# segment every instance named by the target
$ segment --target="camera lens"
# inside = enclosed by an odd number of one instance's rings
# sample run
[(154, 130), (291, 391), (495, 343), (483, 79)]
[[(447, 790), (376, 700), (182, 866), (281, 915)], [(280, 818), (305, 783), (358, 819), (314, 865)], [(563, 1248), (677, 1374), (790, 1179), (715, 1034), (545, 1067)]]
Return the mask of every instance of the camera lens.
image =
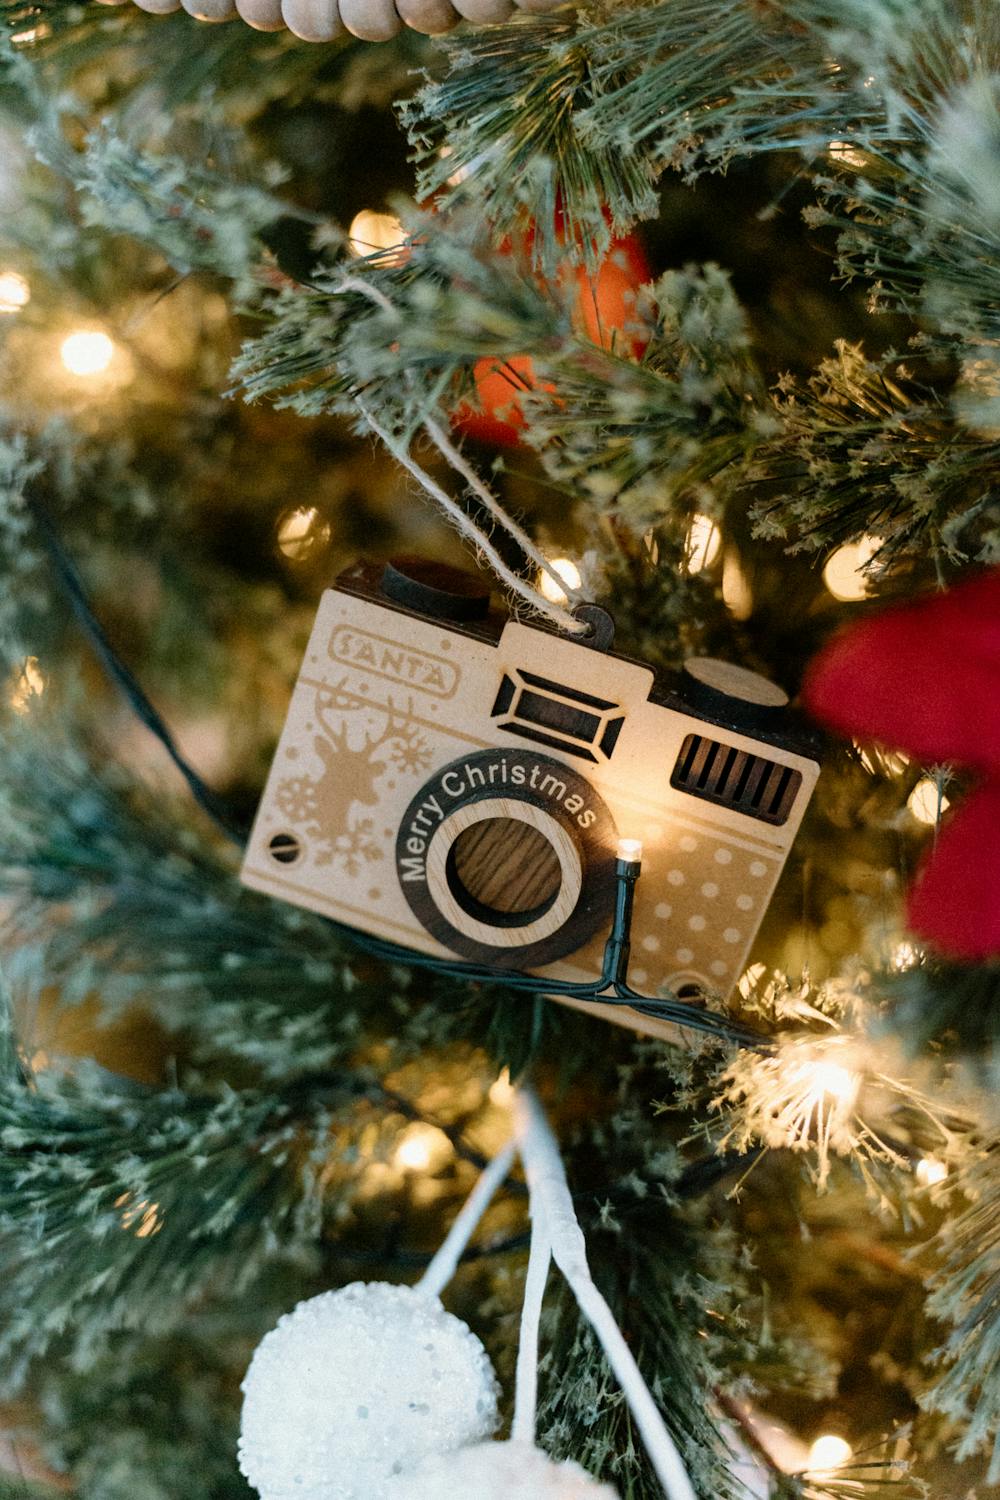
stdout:
[(500, 746), (472, 752), (442, 766), (416, 793), (402, 816), (396, 835), (396, 871), (403, 896), (423, 928), (452, 952), (498, 968), (532, 968), (580, 951), (609, 923), (615, 897), (615, 857), (618, 835), (611, 813), (598, 791), (577, 768), (533, 750)]
[(509, 818), (485, 818), (459, 833), (450, 848), (446, 876), (455, 900), (472, 916), (502, 926), (519, 926), (538, 919), (553, 905), (563, 878), (558, 853), (543, 832), (527, 823)]

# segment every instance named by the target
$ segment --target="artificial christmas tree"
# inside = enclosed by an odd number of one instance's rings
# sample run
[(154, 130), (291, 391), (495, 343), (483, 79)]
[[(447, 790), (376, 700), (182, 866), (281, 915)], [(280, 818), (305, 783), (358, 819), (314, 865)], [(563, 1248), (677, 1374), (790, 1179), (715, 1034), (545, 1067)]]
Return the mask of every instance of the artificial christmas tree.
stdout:
[[(992, 698), (1000, 671), (990, 624), (997, 561), (1000, 19), (980, 0), (628, 0), (572, 6), (240, 4), (227, 26), (91, 0), (0, 3), (0, 340), (2, 1030), (0, 1034), (0, 1335), (5, 1493), (101, 1500), (231, 1500), (257, 1492), (448, 1500), (460, 1490), (711, 1500), (985, 1495), (1000, 1482), (998, 1050)], [(500, 444), (482, 374), (507, 371), (518, 395), (518, 442)], [(627, 281), (610, 319), (580, 318), (581, 301), (613, 265)], [(906, 906), (920, 861), (936, 910)], [(408, 859), (435, 901), (407, 900)], [(350, 609), (309, 641), (317, 609)]]

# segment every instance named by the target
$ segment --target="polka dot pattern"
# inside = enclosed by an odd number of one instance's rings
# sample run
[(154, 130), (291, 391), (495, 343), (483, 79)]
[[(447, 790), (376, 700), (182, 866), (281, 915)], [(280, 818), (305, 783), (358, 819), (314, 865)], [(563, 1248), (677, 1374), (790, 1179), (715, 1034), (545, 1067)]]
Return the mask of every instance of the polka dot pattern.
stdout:
[(669, 889), (670, 901), (659, 899), (639, 911), (634, 941), (636, 954), (659, 956), (647, 980), (646, 971), (637, 967), (630, 972), (633, 982), (645, 989), (666, 983), (681, 985), (699, 981), (725, 995), (736, 983), (761, 916), (766, 908), (768, 892), (782, 865), (779, 856), (762, 858), (757, 851), (716, 841), (710, 836), (681, 833), (669, 845), (673, 857), (666, 869), (647, 862), (647, 872), (657, 884), (656, 896)]

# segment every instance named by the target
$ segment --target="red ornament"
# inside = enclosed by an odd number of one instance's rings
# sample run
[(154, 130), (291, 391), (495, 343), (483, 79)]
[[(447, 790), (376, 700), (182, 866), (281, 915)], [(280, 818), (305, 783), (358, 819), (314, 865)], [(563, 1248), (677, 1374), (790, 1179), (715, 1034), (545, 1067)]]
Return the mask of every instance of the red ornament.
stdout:
[(924, 860), (909, 898), (908, 919), (914, 932), (948, 955), (972, 961), (1000, 954), (1000, 569), (993, 569), (940, 594), (929, 595), (855, 625), (833, 640), (811, 663), (802, 692), (810, 713), (837, 731), (899, 747), (926, 763), (948, 762), (976, 769), (983, 782), (951, 816)]
[[(574, 315), (581, 331), (597, 346), (609, 349), (614, 341), (621, 346), (623, 329), (634, 320), (635, 289), (651, 279), (651, 272), (641, 244), (634, 235), (615, 240), (595, 276), (578, 266), (567, 273), (576, 283)], [(454, 414), (453, 424), (466, 435), (495, 446), (516, 445), (526, 422), (518, 400), (520, 393), (538, 386), (530, 357), (514, 353), (501, 363), (495, 359), (478, 360), (474, 372), (478, 406), (464, 405)], [(632, 335), (623, 340), (627, 351), (640, 355), (643, 344)], [(503, 246), (505, 253), (515, 253), (509, 240)], [(524, 251), (530, 250), (530, 237)]]

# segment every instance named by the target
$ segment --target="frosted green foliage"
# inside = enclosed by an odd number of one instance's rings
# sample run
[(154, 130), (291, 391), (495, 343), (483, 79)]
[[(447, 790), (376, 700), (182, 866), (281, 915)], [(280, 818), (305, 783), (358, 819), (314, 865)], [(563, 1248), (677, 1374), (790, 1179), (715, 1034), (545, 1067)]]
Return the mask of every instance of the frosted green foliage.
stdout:
[(640, 292), (627, 332), (645, 346), (641, 360), (584, 346), (581, 340), (554, 359), (546, 350), (535, 358), (540, 385), (552, 385), (559, 396), (557, 404), (541, 391), (522, 399), (529, 421), (525, 439), (540, 452), (548, 475), (571, 492), (585, 496), (595, 511), (613, 510), (638, 529), (669, 519), (681, 539), (692, 508), (712, 509), (712, 484), (762, 438), (767, 424), (751, 403), (764, 395), (754, 369), (747, 326), (726, 274), (715, 265), (669, 272)]
[[(331, 410), (357, 415), (359, 402), (393, 433), (411, 437), (429, 415), (443, 424), (463, 399), (473, 399), (472, 370), (479, 359), (491, 359), (502, 372), (512, 352), (531, 353), (537, 385), (530, 393), (513, 374), (510, 386), (529, 418), (524, 439), (535, 448), (551, 481), (598, 513), (611, 511), (638, 529), (662, 522), (680, 543), (693, 509), (718, 512), (726, 502), (749, 510), (759, 536), (813, 552), (870, 532), (884, 539), (881, 563), (924, 551), (959, 560), (998, 554), (995, 484), (997, 444), (955, 423), (946, 398), (927, 377), (918, 381), (898, 357), (870, 360), (856, 347), (843, 344), (808, 383), (783, 381), (774, 393), (765, 392), (745, 320), (725, 272), (712, 265), (671, 272), (639, 293), (629, 323), (610, 349), (600, 349), (576, 330), (567, 283), (533, 280), (512, 256), (492, 253), (467, 218), (416, 221), (406, 259), (394, 266), (381, 257), (323, 274), (315, 286), (283, 291), (265, 308), (270, 327), (245, 347), (233, 373), (251, 399), (267, 395), (309, 417)], [(638, 359), (628, 353), (634, 340), (644, 351)]]
[[(470, 374), (477, 361), (491, 358), (502, 372), (511, 353), (531, 350), (538, 389), (530, 395), (513, 375), (510, 395), (519, 395), (530, 420), (525, 438), (539, 451), (550, 478), (574, 496), (584, 495), (596, 511), (615, 511), (638, 527), (670, 514), (682, 530), (694, 498), (705, 504), (709, 483), (769, 429), (749, 401), (762, 393), (753, 369), (747, 329), (727, 276), (716, 266), (669, 273), (640, 294), (626, 331), (609, 350), (600, 349), (574, 327), (572, 294), (564, 284), (537, 282), (514, 257), (490, 252), (467, 225), (420, 221), (404, 265), (387, 266), (376, 259), (325, 276), (316, 287), (284, 291), (268, 308), (271, 327), (245, 347), (232, 372), (250, 398), (268, 395), (308, 416), (331, 410), (355, 413), (358, 400), (393, 432), (410, 436), (428, 415), (444, 423), (463, 397), (473, 397)], [(627, 353), (634, 337), (645, 346), (641, 361)]]
[(886, 1452), (862, 1452), (835, 1473), (791, 1475), (773, 1474), (768, 1500), (929, 1500), (931, 1490), (919, 1480), (907, 1475), (905, 1466), (892, 1460), (890, 1442)]
[[(864, 122), (879, 130), (878, 102), (855, 83), (856, 65), (845, 75), (831, 56), (831, 39), (818, 24), (820, 8), (807, 0), (763, 10), (749, 0), (668, 0), (615, 13), (602, 25), (587, 24), (589, 17), (545, 19), (499, 29), (484, 41), (450, 43), (451, 72), (423, 92), (405, 114), (426, 169), (420, 187), (427, 192), (443, 186), (457, 166), (475, 168), (475, 190), (485, 197), (499, 227), (507, 227), (523, 208), (524, 190), (518, 169), (530, 148), (549, 163), (550, 188), (532, 204), (541, 245), (551, 238), (556, 203), (573, 229), (568, 244), (606, 244), (605, 212), (619, 231), (656, 210), (649, 183), (667, 166), (722, 166), (735, 155), (798, 145), (812, 152), (829, 142), (832, 129)], [(902, 7), (841, 5), (831, 9), (854, 25), (876, 31), (878, 18), (900, 25)], [(454, 153), (443, 163), (432, 159), (432, 148), (445, 143)], [(867, 49), (850, 29), (843, 42), (861, 54)], [(461, 181), (450, 190), (451, 202), (461, 202), (469, 191)]]
[(831, 153), (841, 172), (817, 179), (829, 215), (816, 215), (816, 222), (830, 222), (840, 230), (838, 248), (845, 273), (861, 272), (875, 283), (876, 305), (922, 315), (932, 330), (970, 342), (995, 329), (998, 279), (996, 197), (1000, 174), (996, 153), (1000, 132), (997, 97), (1000, 62), (1000, 19), (985, 7), (966, 31), (954, 17), (938, 13), (900, 67), (886, 60), (886, 109), (892, 121), (895, 140), (883, 148), (860, 132)]
[[(914, 4), (799, 1), (764, 7), (748, 1), (671, 0), (660, 5), (612, 9), (606, 21), (550, 19), (501, 29), (480, 45), (451, 44), (451, 71), (408, 108), (408, 121), (426, 163), (424, 186), (439, 188), (458, 163), (476, 170), (448, 190), (455, 205), (477, 193), (501, 227), (516, 218), (524, 181), (509, 169), (528, 140), (550, 140), (545, 191), (536, 195), (535, 255), (565, 255), (574, 243), (605, 242), (601, 173), (609, 162), (629, 161), (642, 173), (642, 187), (606, 199), (618, 229), (644, 214), (648, 179), (671, 166), (693, 177), (739, 158), (792, 147), (804, 155), (822, 201), (811, 222), (837, 233), (841, 272), (872, 281), (872, 307), (919, 319), (921, 352), (938, 360), (916, 383), (896, 357), (880, 362), (846, 348), (806, 385), (778, 393), (775, 405), (756, 398), (743, 426), (763, 441), (708, 442), (697, 457), (714, 473), (720, 459), (751, 464), (730, 474), (731, 488), (752, 506), (760, 535), (816, 551), (874, 530), (886, 540), (883, 561), (922, 551), (959, 561), (1000, 557), (994, 473), (1000, 420), (1000, 372), (996, 359), (998, 150), (1000, 23), (994, 6), (926, 0)], [(547, 436), (569, 433), (566, 479), (579, 480), (575, 445), (589, 442), (595, 456), (607, 452), (599, 413), (574, 400), (572, 373), (564, 373), (557, 389), (571, 392), (565, 412), (536, 415)], [(543, 121), (521, 113), (521, 93), (500, 81), (500, 65), (529, 69)], [(554, 193), (575, 229), (562, 248), (552, 237)], [(561, 70), (570, 54), (578, 60), (580, 82), (560, 95)], [(694, 439), (681, 439), (669, 462), (682, 473)], [(635, 463), (654, 481), (643, 434)], [(436, 158), (432, 148), (458, 141), (457, 155)], [(959, 364), (956, 384), (940, 368), (941, 357)], [(586, 481), (597, 499), (600, 463)]]
[(467, 218), (449, 226), (413, 215), (410, 225), (412, 239), (395, 264), (385, 255), (345, 264), (316, 277), (315, 285), (284, 291), (266, 307), (270, 326), (263, 335), (247, 344), (232, 370), (250, 400), (267, 395), (307, 416), (337, 410), (356, 417), (359, 399), (395, 433), (411, 435), (427, 415), (443, 417), (470, 386), (473, 366), (481, 358), (504, 360), (518, 350), (554, 343), (560, 348), (574, 342), (568, 307), (556, 294), (548, 296), (515, 259), (497, 254), (483, 240), (481, 229)]
[(171, 820), (165, 809), (110, 766), (99, 777), (91, 760), (66, 743), (47, 743), (29, 728), (10, 724), (3, 734), (5, 776), (0, 814), (0, 880), (15, 904), (16, 941), (7, 971), (21, 1003), (31, 1005), (50, 984), (59, 985), (62, 1005), (78, 1004), (95, 992), (108, 1018), (141, 998), (169, 1030), (190, 1032), (196, 1056), (230, 1054), (256, 1066), (264, 1077), (281, 1078), (324, 1067), (355, 1043), (361, 1019), (347, 997), (355, 990), (371, 1004), (371, 994), (357, 983), (333, 929), (316, 916), (244, 893), (235, 880), (232, 860), (217, 855), (206, 840)]
[[(36, 1397), (45, 1421), (45, 1457), (60, 1471), (73, 1473), (75, 1493), (83, 1500), (246, 1500), (248, 1492), (236, 1466), (238, 1419), (232, 1396), (233, 1373), (226, 1358), (235, 1342), (239, 1348), (246, 1337), (245, 1311), (236, 1306), (191, 1317), (182, 1333), (157, 1338), (130, 1331), (113, 1335), (107, 1352), (84, 1373), (41, 1373)], [(266, 1319), (268, 1305), (260, 1309)]]
[(905, 1047), (914, 1057), (931, 1045), (947, 1055), (961, 1055), (967, 1066), (972, 1068), (983, 1087), (995, 1093), (1000, 1089), (1000, 964), (969, 966), (930, 961), (889, 978), (887, 986), (892, 1005), (891, 1024)]
[(923, 1397), (924, 1406), (944, 1413), (959, 1425), (958, 1457), (963, 1458), (982, 1451), (990, 1454), (989, 1483), (1000, 1482), (1000, 1383), (996, 1377), (1000, 1360), (1000, 1303), (995, 1295), (1000, 1271), (1000, 1176), (997, 1169), (997, 1147), (995, 1143), (979, 1151), (953, 1185), (966, 1197), (966, 1206), (947, 1218), (932, 1245), (936, 1263), (930, 1279), (929, 1311), (952, 1329), (938, 1355), (947, 1371)]
[[(86, 133), (78, 150), (71, 142), (86, 114), (83, 104), (70, 93), (55, 97), (46, 89), (44, 71), (0, 34), (0, 74), (9, 89), (3, 104), (28, 123), (28, 142), (41, 162), (70, 183), (78, 196), (81, 224), (114, 236), (126, 236), (154, 247), (180, 273), (206, 268), (234, 280), (245, 277), (261, 256), (260, 231), (288, 210), (252, 178), (255, 171), (262, 185), (275, 178), (275, 169), (247, 163), (244, 144), (221, 119), (206, 110), (185, 158), (165, 152), (162, 142), (169, 129), (166, 117), (148, 108), (142, 112), (141, 132), (134, 120), (124, 129), (108, 121)], [(198, 158), (211, 154), (228, 163), (228, 173), (203, 166)], [(198, 135), (203, 143), (203, 153), (197, 150)]]
[[(589, 255), (606, 249), (612, 233), (656, 212), (652, 165), (638, 153), (593, 152), (580, 140), (575, 113), (589, 101), (593, 52), (589, 34), (574, 17), (537, 17), (524, 25), (491, 28), (448, 45), (454, 70), (446, 83), (431, 82), (416, 101), (401, 108), (421, 161), (420, 196), (442, 192), (450, 208), (487, 196), (498, 233), (533, 224), (532, 254), (550, 273), (579, 242)], [(549, 228), (559, 223), (561, 244), (556, 242)]]
[(32, 526), (25, 504), (25, 489), (44, 468), (44, 461), (36, 454), (30, 454), (27, 438), (20, 434), (4, 434), (0, 429), (0, 567), (7, 580), (19, 575), (19, 589), (7, 587), (0, 591), (0, 640), (8, 639), (18, 631), (25, 607), (36, 611), (43, 609), (47, 598), (37, 581), (37, 571), (43, 560), (40, 549), (32, 537)]
[(53, 1069), (34, 1077), (23, 1075), (9, 1052), (0, 1115), (0, 1232), (5, 1248), (5, 1276), (0, 1298), (5, 1389), (17, 1389), (31, 1361), (57, 1341), (77, 1369), (85, 1368), (117, 1328), (167, 1331), (182, 1321), (192, 1301), (223, 1287), (233, 1296), (250, 1286), (269, 1261), (299, 1257), (315, 1237), (317, 1201), (304, 1185), (302, 1164), (326, 1137), (331, 1116), (321, 1096), (268, 1096), (257, 1092), (151, 1093), (81, 1065), (73, 1075)]
[(904, 553), (939, 553), (957, 559), (995, 555), (989, 529), (996, 524), (998, 444), (955, 425), (945, 400), (931, 386), (914, 381), (906, 364), (897, 358), (870, 361), (856, 345), (842, 344), (805, 385), (786, 379), (774, 394), (773, 415), (780, 435), (756, 448), (742, 477), (758, 537), (787, 539), (791, 550), (816, 551), (867, 533), (883, 539), (877, 563), (881, 566)]
[[(153, 245), (179, 273), (205, 268), (236, 281), (246, 276), (261, 256), (260, 232), (288, 210), (275, 198), (248, 182), (227, 181), (217, 173), (197, 169), (190, 160), (140, 150), (107, 125), (89, 135), (75, 177), (84, 223), (115, 235), (123, 234)], [(215, 140), (214, 149), (228, 155), (224, 141)]]
[[(91, 556), (111, 532), (121, 540), (147, 520), (155, 508), (149, 484), (133, 467), (127, 442), (110, 441), (103, 447), (91, 446), (65, 422), (56, 418), (37, 433), (16, 432), (8, 414), (0, 407), (0, 594), (0, 641), (7, 643), (1, 649), (9, 658), (11, 641), (23, 637), (41, 641), (52, 627), (53, 582), (50, 567), (31, 514), (30, 496), (42, 497), (49, 512), (63, 525), (74, 549)], [(99, 497), (100, 511), (95, 522), (94, 503)]]

